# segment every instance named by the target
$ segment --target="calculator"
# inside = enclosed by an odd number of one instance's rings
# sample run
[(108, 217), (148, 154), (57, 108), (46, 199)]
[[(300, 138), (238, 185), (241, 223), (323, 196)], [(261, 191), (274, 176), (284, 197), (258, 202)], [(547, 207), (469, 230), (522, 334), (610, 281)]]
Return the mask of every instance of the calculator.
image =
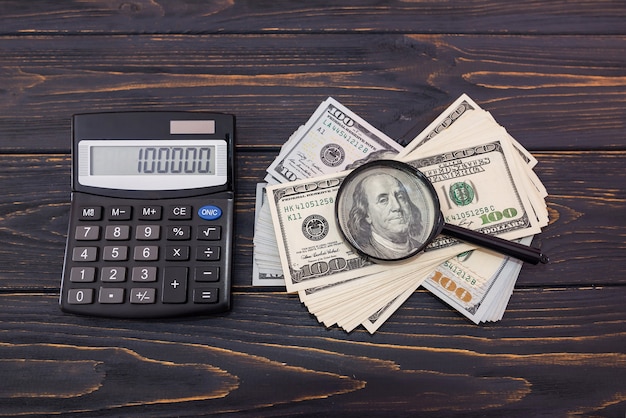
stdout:
[(72, 185), (70, 215), (60, 295), (60, 308), (67, 313), (122, 318), (158, 318), (197, 314), (212, 314), (230, 309), (234, 210), (234, 142), (235, 120), (233, 115), (202, 112), (121, 112), (78, 114), (72, 117)]

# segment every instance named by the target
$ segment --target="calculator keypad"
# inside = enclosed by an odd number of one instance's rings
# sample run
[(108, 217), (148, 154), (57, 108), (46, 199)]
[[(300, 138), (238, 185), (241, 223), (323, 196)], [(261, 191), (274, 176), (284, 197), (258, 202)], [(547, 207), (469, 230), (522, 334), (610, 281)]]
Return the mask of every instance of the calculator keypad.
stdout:
[(73, 194), (70, 224), (61, 293), (61, 307), (68, 312), (119, 317), (162, 317), (198, 313), (212, 313), (228, 310), (230, 302), (230, 280), (232, 252), (232, 224), (233, 202), (232, 193), (226, 192), (216, 197), (212, 195), (181, 199), (171, 204), (166, 200), (158, 201), (109, 198), (79, 193)]

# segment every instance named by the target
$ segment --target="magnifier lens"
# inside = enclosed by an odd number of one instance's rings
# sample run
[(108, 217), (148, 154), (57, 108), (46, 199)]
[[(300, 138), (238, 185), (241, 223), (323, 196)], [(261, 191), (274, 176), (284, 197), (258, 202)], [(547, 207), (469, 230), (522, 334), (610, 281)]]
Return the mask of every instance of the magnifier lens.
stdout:
[(423, 174), (409, 165), (392, 160), (381, 160), (368, 163), (352, 171), (344, 180), (339, 190), (336, 205), (336, 214), (339, 226), (347, 241), (361, 254), (375, 260), (386, 261), (396, 261), (409, 258), (421, 251), (440, 232), (442, 223), (439, 200), (431, 184)]
[(450, 224), (444, 223), (437, 194), (429, 180), (418, 170), (408, 164), (393, 160), (380, 160), (364, 164), (347, 175), (339, 189), (335, 208), (339, 228), (347, 241), (360, 254), (376, 261), (397, 261), (409, 258), (421, 251), (440, 233), (534, 264), (547, 263), (549, 258), (538, 249)]

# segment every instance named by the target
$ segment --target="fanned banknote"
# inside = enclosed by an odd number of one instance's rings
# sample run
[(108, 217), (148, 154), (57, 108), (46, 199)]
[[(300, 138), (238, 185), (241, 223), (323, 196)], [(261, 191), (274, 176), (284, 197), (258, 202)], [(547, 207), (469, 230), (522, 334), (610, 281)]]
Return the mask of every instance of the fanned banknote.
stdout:
[(403, 149), (400, 145), (330, 96), (321, 103), (306, 123), (293, 132), (274, 161), (267, 170), (266, 183), (257, 186), (257, 200), (255, 222), (253, 274), (253, 286), (264, 286), (284, 284), (278, 249), (273, 231), (272, 220), (266, 200), (265, 185), (270, 184), (278, 184), (299, 179), (304, 179), (326, 174), (335, 173), (373, 159), (392, 157)]
[(290, 139), (288, 144), (268, 168), (267, 172), (281, 183), (318, 176), (330, 173), (343, 171), (355, 161), (367, 159), (371, 154), (393, 156), (403, 148), (393, 140), (334, 99), (329, 97), (317, 109), (304, 126), (298, 129), (297, 134)]
[(372, 159), (397, 159), (407, 162), (425, 173), (437, 190), (442, 210), (447, 222), (529, 244), (533, 237), (548, 221), (545, 199), (547, 192), (533, 170), (538, 161), (485, 111), (466, 95), (462, 95), (425, 129), (404, 149), (332, 98), (322, 103), (308, 121), (291, 136), (268, 171), (268, 189), (259, 188), (258, 195), (267, 189), (267, 204), (257, 204), (258, 215), (255, 227), (255, 266), (255, 280), (269, 273), (278, 276), (277, 269), (280, 265), (288, 292), (297, 292), (305, 306), (326, 326), (338, 325), (348, 332), (360, 325), (373, 334), (421, 285), (475, 323), (501, 320), (521, 267), (522, 262), (441, 236), (417, 257), (392, 266), (372, 263), (357, 254), (342, 239), (335, 222), (334, 203), (338, 188), (350, 169)]
[[(293, 292), (312, 287), (330, 284), (352, 278), (390, 270), (387, 265), (373, 263), (357, 253), (344, 239), (337, 225), (335, 213), (335, 205), (337, 193), (347, 172), (341, 172), (304, 180), (269, 186), (267, 187), (268, 201), (284, 274), (287, 291)], [(472, 247), (456, 242), (441, 247), (439, 251), (432, 251), (422, 254), (410, 262), (415, 265), (436, 259), (446, 258)], [(453, 244), (459, 247), (450, 248)]]

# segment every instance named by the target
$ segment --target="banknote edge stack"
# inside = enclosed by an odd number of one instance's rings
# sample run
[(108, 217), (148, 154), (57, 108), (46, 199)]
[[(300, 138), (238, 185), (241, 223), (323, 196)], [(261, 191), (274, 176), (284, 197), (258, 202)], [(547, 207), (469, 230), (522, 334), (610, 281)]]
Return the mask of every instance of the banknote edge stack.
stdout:
[[(258, 185), (255, 217), (253, 286), (285, 286), (290, 293), (297, 292), (304, 305), (327, 327), (337, 325), (349, 333), (360, 325), (373, 334), (421, 285), (476, 324), (502, 319), (522, 265), (520, 261), (442, 237), (437, 251), (428, 251), (412, 260), (392, 266), (373, 263), (360, 259), (339, 243), (331, 204), (319, 209), (325, 211), (313, 214), (327, 222), (332, 240), (323, 246), (311, 243), (301, 236), (301, 220), (281, 212), (288, 209), (276, 196), (284, 196), (299, 186), (340, 178), (360, 163), (375, 159), (397, 159), (411, 164), (427, 174), (434, 184), (453, 181), (457, 184), (475, 184), (457, 167), (478, 167), (487, 173), (493, 166), (493, 180), (484, 174), (476, 194), (483, 198), (481, 205), (468, 206), (465, 212), (454, 211), (446, 213), (444, 201), (451, 208), (448, 195), (443, 191), (441, 197), (443, 214), (457, 218), (447, 220), (465, 226), (480, 218), (484, 223), (516, 213), (524, 213), (526, 227), (505, 231), (504, 237), (529, 245), (533, 237), (549, 222), (545, 201), (547, 191), (533, 170), (538, 161), (485, 111), (464, 93), (404, 148), (331, 97), (322, 102), (306, 123), (298, 128), (285, 143), (273, 163), (268, 167), (265, 182)], [(308, 272), (313, 266), (326, 265), (313, 280), (304, 280), (296, 260), (296, 251), (308, 258), (313, 254), (322, 254), (317, 263), (304, 267)], [(495, 143), (501, 152), (486, 153), (472, 160), (467, 158), (450, 160), (445, 164), (432, 164), (462, 149), (493, 149)], [(501, 190), (515, 189), (507, 199), (492, 195), (491, 202), (484, 199), (485, 184), (493, 182)], [(329, 270), (327, 266), (350, 257), (352, 268)], [(346, 256), (330, 260), (323, 252), (339, 251)], [(332, 200), (336, 190), (326, 190), (326, 201)], [(508, 212), (495, 208), (501, 199)], [(524, 224), (519, 218), (507, 224)], [(511, 186), (499, 180), (507, 177)], [(471, 213), (466, 219), (459, 218), (464, 213)], [(297, 202), (299, 196), (288, 196)], [(501, 165), (492, 162), (501, 158)], [(450, 167), (457, 171), (450, 174)]]

